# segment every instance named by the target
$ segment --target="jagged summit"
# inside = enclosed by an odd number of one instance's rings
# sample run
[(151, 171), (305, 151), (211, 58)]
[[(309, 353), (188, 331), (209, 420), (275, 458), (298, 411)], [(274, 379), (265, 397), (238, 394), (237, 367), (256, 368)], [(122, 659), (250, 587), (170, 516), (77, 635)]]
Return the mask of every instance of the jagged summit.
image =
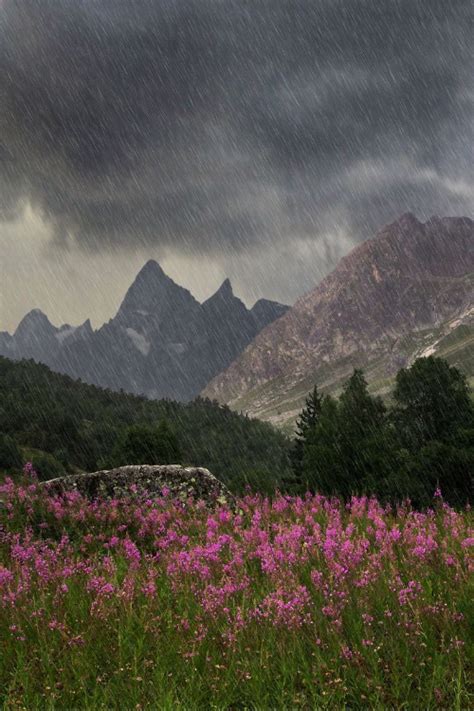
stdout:
[(27, 312), (20, 323), (27, 321), (31, 321), (36, 320), (36, 321), (43, 320), (49, 320), (45, 313), (39, 308), (35, 308)]
[(78, 327), (86, 331), (92, 332), (92, 325), (90, 319), (88, 318)]
[(56, 337), (59, 331), (49, 320), (47, 316), (39, 309), (34, 309), (26, 314), (19, 324), (11, 339), (7, 339), (5, 355), (14, 355), (14, 357), (31, 358), (40, 362), (46, 362), (56, 350), (58, 346), (57, 338)]
[(25, 316), (25, 318), (32, 317), (43, 318), (47, 318), (46, 314), (40, 309), (38, 308), (32, 308)]
[(194, 398), (210, 380), (229, 365), (267, 324), (280, 314), (266, 299), (251, 310), (234, 294), (230, 280), (226, 278), (214, 295), (201, 305), (186, 288), (174, 282), (165, 272), (157, 261), (150, 259), (143, 266), (128, 289), (116, 315), (94, 332), (89, 319), (79, 326), (64, 325), (58, 328), (37, 308), (25, 316), (15, 335), (0, 334), (0, 354), (16, 359), (26, 357), (45, 363), (52, 369), (100, 386), (145, 395), (154, 398), (166, 397), (185, 401)]
[(222, 297), (233, 297), (234, 295), (231, 282), (229, 278), (226, 278), (223, 282), (219, 288), (215, 293), (214, 296), (218, 295)]
[(142, 279), (146, 278), (167, 276), (159, 263), (153, 259), (149, 259), (144, 265), (138, 273), (137, 277)]
[(205, 310), (223, 304), (238, 303), (243, 305), (240, 299), (234, 295), (231, 283), (229, 278), (226, 278), (221, 285), (202, 305)]
[(56, 331), (55, 327), (51, 323), (45, 313), (40, 308), (35, 308), (26, 314), (20, 322), (16, 330), (14, 335), (17, 336), (31, 330), (31, 329), (46, 328), (52, 331)]
[(166, 315), (171, 309), (178, 311), (182, 308), (194, 308), (198, 303), (187, 289), (175, 283), (155, 260), (149, 260), (139, 272), (127, 292), (116, 316), (126, 322), (132, 314), (152, 315), (156, 318)]
[(127, 294), (128, 294), (136, 290), (151, 289), (159, 288), (160, 286), (173, 285), (177, 286), (169, 276), (165, 272), (159, 264), (159, 263), (154, 260), (148, 260), (140, 270), (129, 288)]

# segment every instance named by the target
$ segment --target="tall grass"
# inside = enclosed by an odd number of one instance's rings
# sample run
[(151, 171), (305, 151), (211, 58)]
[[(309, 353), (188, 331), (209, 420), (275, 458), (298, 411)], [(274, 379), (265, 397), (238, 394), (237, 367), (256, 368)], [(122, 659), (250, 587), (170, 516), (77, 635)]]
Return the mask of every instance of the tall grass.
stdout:
[(7, 481), (0, 492), (6, 506), (0, 516), (0, 664), (0, 703), (7, 709), (141, 709), (397, 708), (402, 709), (468, 708), (473, 705), (468, 672), (473, 650), (472, 513), (454, 511), (438, 497), (431, 510), (419, 514), (407, 504), (395, 511), (369, 498), (354, 498), (349, 504), (315, 495), (303, 498), (246, 496), (239, 501), (237, 512), (222, 508), (210, 511), (200, 502), (181, 503), (167, 499), (88, 502), (74, 493), (57, 499), (40, 492), (34, 484), (19, 486)]

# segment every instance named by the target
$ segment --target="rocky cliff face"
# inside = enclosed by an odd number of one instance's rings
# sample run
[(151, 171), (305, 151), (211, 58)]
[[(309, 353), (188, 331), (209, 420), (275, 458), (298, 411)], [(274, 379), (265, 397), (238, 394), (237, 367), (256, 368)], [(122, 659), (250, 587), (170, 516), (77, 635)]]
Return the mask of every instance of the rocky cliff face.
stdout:
[(286, 311), (287, 306), (262, 300), (251, 311), (233, 293), (231, 283), (227, 279), (212, 297), (201, 305), (189, 292), (169, 278), (155, 261), (149, 261), (142, 269), (129, 289), (115, 317), (95, 332), (88, 321), (76, 328), (67, 325), (57, 329), (40, 310), (34, 310), (24, 318), (14, 335), (0, 332), (0, 354), (14, 359), (29, 358), (45, 363), (52, 369), (100, 386), (158, 398), (166, 397), (184, 401), (194, 398), (216, 374), (227, 367), (263, 328)]
[(474, 223), (467, 218), (433, 218), (424, 224), (411, 214), (407, 214), (385, 227), (373, 238), (356, 247), (318, 287), (300, 299), (285, 315), (263, 331), (226, 372), (216, 377), (204, 391), (206, 395), (264, 418), (284, 422), (294, 417), (313, 381), (330, 390), (337, 389), (354, 367), (368, 367), (373, 381), (382, 382), (416, 355), (428, 350), (459, 326), (471, 323), (473, 313)]

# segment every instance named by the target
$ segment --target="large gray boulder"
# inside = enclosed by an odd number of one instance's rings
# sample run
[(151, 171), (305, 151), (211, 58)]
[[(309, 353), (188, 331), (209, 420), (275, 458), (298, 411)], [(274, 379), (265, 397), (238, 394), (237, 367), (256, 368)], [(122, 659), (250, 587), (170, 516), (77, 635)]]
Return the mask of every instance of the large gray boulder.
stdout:
[(165, 491), (171, 498), (202, 500), (209, 506), (218, 505), (234, 505), (234, 498), (225, 486), (205, 468), (195, 467), (184, 467), (180, 465), (131, 465), (97, 472), (65, 476), (43, 482), (41, 486), (45, 487), (53, 495), (76, 490), (89, 499), (104, 498), (120, 498), (132, 496), (140, 498), (152, 498), (161, 496)]

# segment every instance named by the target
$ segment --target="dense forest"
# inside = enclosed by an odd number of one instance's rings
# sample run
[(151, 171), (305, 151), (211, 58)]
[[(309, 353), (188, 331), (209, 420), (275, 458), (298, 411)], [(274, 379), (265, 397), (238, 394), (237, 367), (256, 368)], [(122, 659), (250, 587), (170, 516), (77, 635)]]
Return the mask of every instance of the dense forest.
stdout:
[(363, 372), (356, 369), (338, 399), (321, 395), (316, 386), (309, 396), (297, 424), (297, 431), (291, 454), (294, 475), (288, 486), (300, 494), (309, 490), (347, 498), (353, 494), (371, 493), (382, 499), (399, 501), (408, 496), (416, 505), (423, 506), (431, 502), (435, 491), (439, 490), (447, 501), (455, 505), (462, 505), (472, 499), (474, 467), (474, 409), (469, 387), (463, 374), (444, 360), (432, 356), (416, 360), (412, 367), (398, 372), (393, 393), (388, 407), (380, 397), (370, 395)]
[(185, 405), (166, 400), (156, 401), (123, 393), (116, 393), (70, 379), (32, 361), (13, 362), (0, 357), (0, 469), (4, 472), (18, 472), (26, 460), (31, 461), (43, 480), (72, 471), (91, 471), (125, 464), (170, 463), (205, 466), (237, 493), (247, 487), (270, 494), (277, 489), (298, 495), (310, 491), (347, 498), (354, 494), (376, 494), (381, 500), (400, 501), (408, 497), (419, 507), (429, 504), (437, 487), (451, 504), (461, 505), (472, 498), (474, 463), (474, 410), (469, 387), (463, 373), (436, 357), (418, 359), (411, 368), (399, 370), (389, 404), (370, 394), (362, 371), (356, 369), (338, 398), (321, 394), (315, 385), (297, 422), (296, 435), (292, 442), (268, 424), (233, 412), (227, 407), (201, 398)]
[(0, 357), (0, 471), (16, 470), (27, 459), (32, 461), (41, 478), (50, 478), (68, 471), (91, 471), (116, 465), (135, 463), (179, 463), (206, 467), (236, 491), (261, 482), (274, 489), (289, 472), (289, 440), (268, 424), (233, 412), (227, 407), (200, 398), (186, 405), (166, 400), (157, 401), (98, 388), (50, 371), (46, 366), (30, 361), (15, 362)]

